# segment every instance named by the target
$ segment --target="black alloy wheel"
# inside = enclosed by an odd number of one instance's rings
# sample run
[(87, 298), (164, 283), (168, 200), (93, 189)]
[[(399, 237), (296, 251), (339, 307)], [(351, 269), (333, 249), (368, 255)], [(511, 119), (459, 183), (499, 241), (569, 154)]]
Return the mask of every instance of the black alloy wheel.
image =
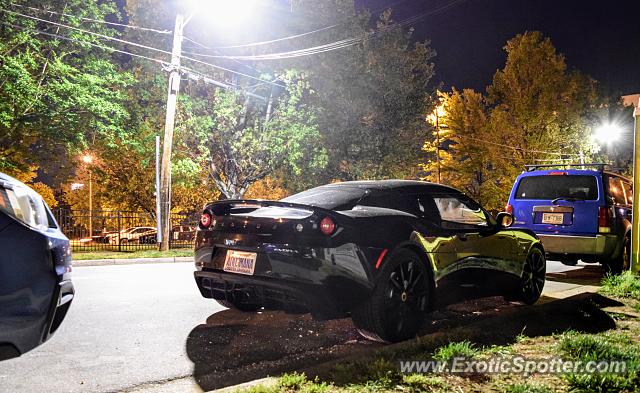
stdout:
[(534, 304), (540, 297), (545, 284), (546, 266), (546, 260), (544, 254), (538, 247), (532, 248), (527, 256), (523, 269), (521, 280), (521, 284), (519, 300), (520, 300), (529, 305)]
[(415, 336), (422, 325), (429, 304), (430, 288), (430, 273), (423, 260), (416, 254), (410, 250), (402, 249), (394, 253), (390, 260), (386, 260), (378, 277), (375, 289), (370, 299), (361, 307), (352, 313), (353, 320), (360, 333), (365, 337), (377, 341), (392, 342), (401, 341)]

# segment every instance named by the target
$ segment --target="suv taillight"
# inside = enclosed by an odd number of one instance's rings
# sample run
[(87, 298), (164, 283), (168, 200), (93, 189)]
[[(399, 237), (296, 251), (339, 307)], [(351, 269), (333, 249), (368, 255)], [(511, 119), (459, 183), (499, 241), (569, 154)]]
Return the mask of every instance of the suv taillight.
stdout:
[(505, 212), (510, 213), (508, 214), (513, 214), (513, 206), (511, 204), (507, 204), (505, 207)]
[(613, 213), (611, 208), (607, 207), (599, 207), (598, 218), (598, 232), (603, 233), (610, 233), (612, 229), (613, 219)]

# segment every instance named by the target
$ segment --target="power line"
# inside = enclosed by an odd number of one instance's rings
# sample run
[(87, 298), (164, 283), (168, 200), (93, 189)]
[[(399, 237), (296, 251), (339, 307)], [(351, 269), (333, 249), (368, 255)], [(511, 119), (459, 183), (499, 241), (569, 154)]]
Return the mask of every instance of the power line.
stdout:
[[(22, 17), (50, 24), (96, 36), (100, 38), (138, 47), (149, 50), (171, 55), (173, 54), (167, 51), (134, 42), (128, 41), (83, 29), (36, 17), (0, 8), (0, 12), (3, 12)], [(250, 75), (229, 69), (224, 67), (209, 63), (196, 59), (181, 55), (180, 58), (218, 69), (263, 82), (264, 80)]]
[[(192, 43), (204, 49), (208, 50), (212, 50), (215, 52), (219, 53), (219, 52), (212, 48), (208, 47), (200, 42), (196, 41), (185, 35), (183, 35), (183, 39)], [(238, 64), (248, 69), (250, 69), (258, 73), (258, 74), (262, 74), (263, 72), (256, 68), (240, 61), (235, 59), (229, 59), (231, 60), (237, 64)], [(182, 52), (191, 55), (197, 55), (197, 53), (196, 53), (185, 51)]]
[(579, 154), (571, 153), (565, 153), (544, 151), (520, 148), (504, 144), (502, 144), (478, 138), (468, 136), (458, 135), (454, 136), (460, 138), (467, 139), (479, 142), (496, 146), (503, 147), (518, 151), (534, 153), (541, 154), (546, 154), (563, 156), (567, 155), (568, 156), (574, 156), (579, 157)]
[(14, 28), (20, 29), (20, 30), (33, 32), (40, 35), (44, 35), (63, 40), (90, 46), (105, 50), (110, 51), (145, 59), (159, 64), (165, 66), (170, 65), (170, 63), (168, 62), (153, 58), (142, 55), (121, 50), (107, 46), (105, 46), (86, 41), (84, 41), (57, 34), (47, 32), (40, 30), (17, 25), (2, 21), (0, 21), (0, 25), (1, 24)]
[(367, 34), (363, 37), (353, 37), (313, 47), (285, 52), (275, 53), (260, 55), (218, 55), (194, 53), (190, 53), (191, 55), (211, 58), (215, 58), (235, 60), (278, 60), (306, 56), (312, 55), (345, 48), (351, 46), (364, 42), (365, 39), (369, 39), (384, 32), (410, 24), (426, 17), (443, 12), (467, 0), (453, 0), (448, 3), (439, 7), (414, 16)]
[(128, 28), (137, 30), (148, 31), (157, 33), (162, 34), (170, 34), (173, 32), (169, 30), (162, 30), (120, 23), (112, 22), (90, 18), (82, 17), (71, 14), (43, 9), (34, 7), (28, 6), (12, 3), (10, 3), (11, 6), (16, 7), (27, 9), (34, 11), (56, 15), (64, 16), (78, 19), (94, 23), (98, 23), (115, 26)]
[[(313, 34), (331, 29), (336, 27), (341, 26), (352, 20), (357, 18), (359, 16), (352, 16), (338, 23), (307, 32), (293, 35), (270, 40), (258, 42), (244, 44), (224, 46), (213, 47), (209, 49), (233, 49), (251, 47), (260, 46), (274, 43), (297, 38)], [(400, 0), (383, 7), (380, 7), (371, 12), (373, 13), (387, 9), (399, 4), (403, 3), (408, 0)]]
[[(63, 35), (46, 32), (36, 29), (15, 25), (4, 21), (0, 21), (1, 24), (14, 28), (35, 33), (40, 35), (44, 35), (63, 40), (90, 46), (107, 51), (111, 51), (144, 59), (161, 65), (163, 69), (173, 66), (170, 63), (157, 59), (134, 53), (121, 50), (111, 47), (71, 38)], [(211, 84), (230, 90), (240, 90), (239, 86), (221, 82), (205, 74), (193, 70), (187, 67), (181, 66), (179, 69), (185, 73), (191, 80), (201, 80), (206, 83)], [(247, 91), (243, 93), (253, 98), (257, 98), (266, 101), (266, 98)]]

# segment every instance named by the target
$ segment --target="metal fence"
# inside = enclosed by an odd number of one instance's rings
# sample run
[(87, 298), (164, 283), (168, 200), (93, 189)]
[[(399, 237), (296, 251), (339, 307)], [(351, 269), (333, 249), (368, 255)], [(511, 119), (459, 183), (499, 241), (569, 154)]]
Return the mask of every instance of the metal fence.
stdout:
[[(155, 215), (149, 213), (114, 210), (109, 211), (54, 209), (54, 214), (63, 233), (69, 238), (73, 251), (128, 251), (157, 249), (157, 232)], [(172, 214), (169, 244), (171, 248), (188, 248), (193, 246), (198, 219), (196, 215)]]

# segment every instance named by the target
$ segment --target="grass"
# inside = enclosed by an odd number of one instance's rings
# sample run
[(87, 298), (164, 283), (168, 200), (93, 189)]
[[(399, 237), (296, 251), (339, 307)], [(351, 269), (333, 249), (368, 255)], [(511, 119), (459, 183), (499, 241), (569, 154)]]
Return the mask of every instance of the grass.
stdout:
[(574, 332), (565, 332), (558, 337), (557, 352), (562, 358), (582, 361), (582, 362), (607, 360), (612, 361), (626, 361), (627, 371), (623, 373), (609, 373), (577, 374), (571, 373), (563, 374), (563, 378), (567, 381), (574, 392), (604, 392), (637, 391), (640, 387), (640, 346), (631, 339), (627, 332), (614, 331), (597, 334), (585, 334)]
[(513, 384), (506, 385), (501, 388), (504, 393), (552, 393), (553, 389), (546, 385), (537, 383), (515, 383)]
[(629, 271), (627, 271), (619, 275), (608, 275), (603, 278), (602, 285), (600, 292), (603, 294), (613, 296), (619, 298), (626, 298), (633, 299), (640, 302), (640, 277), (634, 273)]
[(80, 252), (75, 252), (72, 254), (73, 260), (85, 260), (108, 259), (122, 259), (145, 258), (177, 257), (189, 257), (193, 256), (193, 250), (189, 249), (179, 249), (166, 251), (160, 251), (153, 249), (155, 250), (145, 250), (116, 252), (104, 251)]
[(457, 358), (463, 358), (470, 359), (474, 357), (479, 354), (479, 350), (469, 341), (463, 341), (459, 342), (453, 342), (439, 348), (435, 352), (433, 358), (439, 360), (448, 361)]

